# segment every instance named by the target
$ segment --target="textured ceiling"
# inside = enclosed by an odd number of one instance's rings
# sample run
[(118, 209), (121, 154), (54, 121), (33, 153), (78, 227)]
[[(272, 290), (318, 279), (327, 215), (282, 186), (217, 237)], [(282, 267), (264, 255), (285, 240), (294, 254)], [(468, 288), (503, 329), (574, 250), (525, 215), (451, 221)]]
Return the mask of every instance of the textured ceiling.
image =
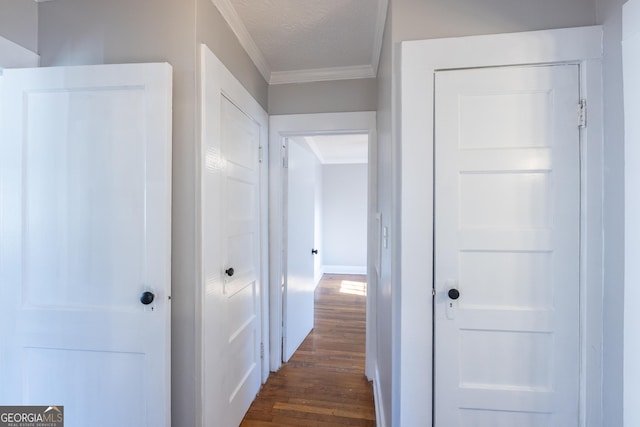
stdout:
[(293, 140), (301, 144), (306, 145), (311, 149), (322, 164), (360, 164), (368, 162), (368, 134), (344, 134), (342, 135), (323, 135), (294, 137)]
[(282, 83), (370, 77), (374, 77), (377, 70), (388, 0), (213, 0), (233, 30), (268, 82), (273, 84)]

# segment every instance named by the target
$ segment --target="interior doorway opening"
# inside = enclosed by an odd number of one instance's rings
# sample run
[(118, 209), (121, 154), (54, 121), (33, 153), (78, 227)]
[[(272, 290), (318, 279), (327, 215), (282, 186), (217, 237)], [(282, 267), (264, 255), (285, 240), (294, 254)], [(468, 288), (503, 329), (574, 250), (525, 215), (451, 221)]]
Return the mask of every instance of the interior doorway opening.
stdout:
[[(377, 284), (375, 269), (375, 248), (379, 247), (375, 224), (376, 201), (375, 196), (377, 192), (376, 185), (376, 112), (351, 112), (349, 113), (331, 113), (270, 116), (269, 159), (269, 228), (270, 232), (269, 253), (270, 283), (269, 308), (269, 365), (272, 372), (278, 371), (282, 365), (283, 357), (283, 324), (284, 318), (283, 287), (283, 278), (287, 271), (285, 243), (286, 231), (286, 190), (285, 183), (288, 178), (287, 159), (287, 140), (308, 137), (321, 138), (326, 136), (347, 135), (366, 135), (366, 155), (368, 167), (366, 173), (366, 252), (365, 271), (367, 279), (366, 314), (366, 375), (369, 379), (373, 378), (375, 338), (375, 299)], [(318, 254), (327, 255), (318, 248)], [(313, 151), (306, 141), (308, 151)], [(311, 257), (311, 250), (316, 248), (307, 248)], [(321, 277), (319, 269), (316, 279)], [(315, 260), (321, 266), (323, 261)]]
[(282, 319), (282, 362), (287, 362), (314, 327), (314, 292), (323, 274), (354, 274), (367, 275), (367, 223), (368, 155), (369, 135), (365, 133), (332, 133), (317, 135), (293, 135), (283, 139), (284, 160), (283, 187), (283, 232)]

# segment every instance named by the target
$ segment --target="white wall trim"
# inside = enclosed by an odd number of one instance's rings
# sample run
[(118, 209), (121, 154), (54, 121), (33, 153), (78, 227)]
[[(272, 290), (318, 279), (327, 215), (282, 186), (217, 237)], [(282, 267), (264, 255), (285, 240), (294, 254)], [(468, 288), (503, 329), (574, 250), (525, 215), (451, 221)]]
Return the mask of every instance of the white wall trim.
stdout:
[[(284, 137), (352, 133), (369, 133), (369, 146), (375, 145), (376, 125), (376, 112), (349, 112), (347, 113), (333, 113), (286, 115), (275, 115), (270, 117), (269, 122), (269, 252), (270, 290), (270, 327), (269, 366), (272, 371), (277, 371), (282, 365), (282, 297), (281, 283), (283, 271), (283, 190), (282, 145)], [(369, 299), (372, 292), (367, 292), (367, 376), (371, 378), (372, 372), (368, 372), (374, 356), (369, 345), (371, 334), (375, 334), (373, 319), (375, 315), (375, 307), (370, 307)], [(370, 179), (369, 194), (372, 190)]]
[(580, 305), (581, 345), (580, 426), (585, 427), (599, 427), (603, 425), (602, 393), (603, 311), (603, 239), (602, 235), (603, 225), (603, 163), (604, 153), (602, 66), (601, 59), (594, 59), (581, 61), (581, 96), (588, 101), (588, 127), (581, 131), (581, 206)]
[(358, 266), (336, 265), (324, 265), (323, 270), (325, 274), (346, 274), (363, 275), (367, 275), (367, 266)]
[(0, 37), (0, 70), (3, 68), (23, 68), (36, 67), (39, 65), (40, 57), (35, 53), (1, 36)]
[(381, 403), (381, 393), (379, 375), (379, 371), (376, 366), (373, 383), (374, 402), (376, 418), (376, 427), (386, 427), (386, 419), (383, 405)]
[(432, 420), (432, 297), (433, 247), (422, 243), (433, 241), (433, 126), (434, 72), (439, 70), (509, 65), (564, 63), (570, 62), (580, 64), (582, 73), (581, 92), (589, 97), (589, 126), (582, 134), (582, 149), (581, 294), (581, 426), (600, 426), (602, 422), (602, 386), (601, 371), (602, 337), (602, 104), (601, 78), (602, 28), (596, 26), (577, 28), (470, 37), (402, 42), (401, 51), (401, 148), (400, 243), (402, 288), (400, 294), (400, 308), (397, 320), (400, 325), (400, 357), (395, 368), (400, 370), (398, 401), (399, 425), (424, 425), (424, 420)]
[(636, 328), (640, 319), (636, 305), (640, 297), (640, 266), (636, 260), (640, 251), (640, 198), (638, 194), (638, 184), (640, 180), (640, 147), (637, 143), (640, 139), (640, 125), (637, 120), (640, 112), (637, 102), (640, 89), (640, 0), (629, 0), (623, 7), (623, 38), (622, 42), (623, 58), (625, 135), (624, 133), (625, 155), (625, 203), (624, 294), (624, 322), (623, 411), (623, 426), (640, 425), (640, 419), (637, 404), (640, 393), (640, 367), (637, 362), (640, 355), (640, 341)]
[(350, 66), (300, 70), (286, 71), (273, 71), (268, 81), (271, 85), (295, 83), (303, 83), (321, 81), (343, 80), (369, 78), (375, 78), (376, 74), (376, 70), (370, 65), (361, 65), (357, 66)]

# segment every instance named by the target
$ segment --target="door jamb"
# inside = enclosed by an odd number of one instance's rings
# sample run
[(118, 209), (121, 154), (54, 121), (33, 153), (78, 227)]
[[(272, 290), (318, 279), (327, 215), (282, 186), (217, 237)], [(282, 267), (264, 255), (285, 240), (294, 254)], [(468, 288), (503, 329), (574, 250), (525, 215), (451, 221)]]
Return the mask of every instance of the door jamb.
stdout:
[[(372, 209), (376, 193), (372, 176), (374, 162), (372, 158), (376, 141), (376, 112), (320, 113), (314, 114), (274, 115), (269, 118), (269, 266), (270, 275), (269, 286), (269, 364), (271, 371), (278, 371), (282, 365), (282, 327), (283, 323), (281, 285), (283, 270), (283, 189), (284, 182), (282, 141), (289, 136), (302, 136), (353, 133), (368, 133), (369, 137), (368, 222), (368, 246), (372, 246), (371, 237)], [(373, 289), (368, 289), (367, 295), (366, 356), (366, 365), (365, 372), (368, 378), (373, 378), (372, 373), (375, 332), (374, 328), (375, 306), (372, 302), (375, 293)], [(367, 280), (371, 285), (371, 269), (372, 257), (368, 255)], [(368, 254), (372, 253), (368, 247)]]
[[(404, 325), (400, 331), (400, 356), (393, 366), (400, 372), (397, 415), (399, 425), (419, 425), (432, 418), (433, 339), (432, 326), (433, 306), (424, 302), (432, 300), (433, 246), (421, 243), (433, 241), (433, 158), (434, 72), (438, 70), (513, 65), (571, 63), (580, 64), (580, 97), (589, 99), (589, 120), (587, 128), (581, 130), (581, 173), (580, 324), (580, 426), (596, 426), (602, 423), (601, 399), (602, 395), (601, 365), (602, 361), (602, 206), (602, 163), (603, 143), (602, 120), (602, 28), (598, 26), (505, 34), (403, 42), (401, 49), (401, 112), (396, 113), (401, 125), (402, 142), (400, 179), (403, 184), (401, 195), (401, 254), (402, 288), (398, 323)], [(421, 325), (418, 330), (411, 325)]]

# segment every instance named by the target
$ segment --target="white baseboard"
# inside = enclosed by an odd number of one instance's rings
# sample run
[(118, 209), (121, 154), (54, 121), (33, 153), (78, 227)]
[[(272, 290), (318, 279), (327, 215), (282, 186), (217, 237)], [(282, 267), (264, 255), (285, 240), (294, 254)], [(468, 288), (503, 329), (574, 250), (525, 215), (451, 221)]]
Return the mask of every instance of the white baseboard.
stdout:
[(384, 408), (380, 401), (381, 397), (380, 383), (379, 378), (379, 371), (376, 365), (373, 384), (374, 402), (376, 418), (376, 427), (386, 427), (386, 420), (385, 415)]
[(334, 265), (324, 265), (323, 270), (324, 274), (351, 274), (366, 275), (367, 271), (367, 266), (356, 266)]

